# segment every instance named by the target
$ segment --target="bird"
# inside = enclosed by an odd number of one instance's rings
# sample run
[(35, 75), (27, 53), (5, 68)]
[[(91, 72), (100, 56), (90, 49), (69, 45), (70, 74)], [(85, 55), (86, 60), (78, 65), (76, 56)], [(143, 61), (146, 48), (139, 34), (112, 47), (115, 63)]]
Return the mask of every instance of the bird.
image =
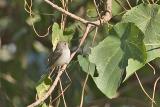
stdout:
[(55, 67), (65, 65), (63, 64), (68, 64), (70, 59), (70, 50), (67, 42), (65, 41), (59, 41), (57, 44), (57, 45), (54, 51), (51, 52), (48, 58), (48, 65), (49, 69), (53, 70)]

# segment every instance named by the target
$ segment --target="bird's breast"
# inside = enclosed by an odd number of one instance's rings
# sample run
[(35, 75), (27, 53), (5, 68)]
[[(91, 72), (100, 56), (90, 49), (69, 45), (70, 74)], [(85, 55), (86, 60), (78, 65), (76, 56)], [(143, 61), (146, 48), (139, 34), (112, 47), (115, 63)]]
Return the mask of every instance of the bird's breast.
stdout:
[(70, 59), (70, 50), (68, 49), (64, 50), (63, 50), (62, 54), (55, 63), (55, 65), (61, 66), (65, 64), (68, 64)]

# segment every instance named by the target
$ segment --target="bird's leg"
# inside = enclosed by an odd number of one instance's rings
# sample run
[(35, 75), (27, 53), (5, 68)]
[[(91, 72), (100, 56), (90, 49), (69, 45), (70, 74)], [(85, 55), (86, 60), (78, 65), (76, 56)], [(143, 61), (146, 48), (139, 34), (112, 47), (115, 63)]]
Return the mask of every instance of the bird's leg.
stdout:
[(68, 78), (71, 83), (72, 81), (68, 74), (66, 70), (65, 69), (65, 73)]
[[(57, 66), (53, 68), (49, 75), (50, 78), (51, 76), (51, 78), (57, 74), (59, 74), (57, 73), (61, 70), (61, 66)], [(54, 73), (53, 74), (53, 72), (54, 72)]]
[(55, 68), (56, 67), (52, 68), (50, 74), (49, 72), (49, 76), (50, 78), (53, 73), (55, 69)]

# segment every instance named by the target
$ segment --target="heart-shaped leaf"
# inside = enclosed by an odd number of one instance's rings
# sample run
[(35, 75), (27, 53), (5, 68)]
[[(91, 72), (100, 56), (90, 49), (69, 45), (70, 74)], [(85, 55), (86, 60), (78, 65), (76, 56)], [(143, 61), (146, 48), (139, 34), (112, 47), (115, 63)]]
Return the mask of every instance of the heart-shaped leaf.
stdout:
[[(147, 63), (153, 60), (158, 57), (160, 57), (160, 50), (157, 48), (160, 47), (160, 29), (159, 31), (160, 23), (160, 6), (156, 4), (141, 4), (133, 8), (123, 15), (122, 22), (132, 22), (136, 24), (139, 29), (141, 29), (144, 34), (144, 42), (146, 46), (147, 52), (147, 58), (146, 63)], [(144, 66), (145, 64), (140, 63), (131, 59), (129, 60), (129, 64), (126, 70), (127, 70), (126, 80), (130, 76), (137, 70)]]
[(92, 77), (95, 82), (97, 86), (107, 97), (112, 98), (116, 95), (117, 88), (118, 88), (121, 81), (122, 75), (124, 70), (128, 64), (128, 59), (131, 58), (138, 61), (142, 63), (144, 63), (146, 59), (146, 51), (144, 46), (143, 39), (144, 38), (143, 34), (134, 24), (130, 23), (128, 24), (124, 23), (120, 23), (116, 25), (115, 25), (111, 31), (109, 36), (101, 42), (97, 46), (92, 49), (91, 48), (91, 53), (89, 56), (89, 58), (90, 62), (94, 63), (96, 66), (99, 76), (97, 77)]

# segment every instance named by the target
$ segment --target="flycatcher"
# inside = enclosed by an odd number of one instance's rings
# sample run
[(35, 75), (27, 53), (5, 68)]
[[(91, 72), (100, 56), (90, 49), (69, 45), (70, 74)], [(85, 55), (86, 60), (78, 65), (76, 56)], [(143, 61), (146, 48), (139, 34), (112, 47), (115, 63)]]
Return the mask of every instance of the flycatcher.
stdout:
[(58, 43), (55, 50), (50, 53), (48, 60), (48, 66), (50, 69), (54, 69), (55, 67), (65, 65), (63, 64), (68, 64), (70, 59), (70, 50), (67, 42), (63, 41), (62, 41), (58, 42)]

